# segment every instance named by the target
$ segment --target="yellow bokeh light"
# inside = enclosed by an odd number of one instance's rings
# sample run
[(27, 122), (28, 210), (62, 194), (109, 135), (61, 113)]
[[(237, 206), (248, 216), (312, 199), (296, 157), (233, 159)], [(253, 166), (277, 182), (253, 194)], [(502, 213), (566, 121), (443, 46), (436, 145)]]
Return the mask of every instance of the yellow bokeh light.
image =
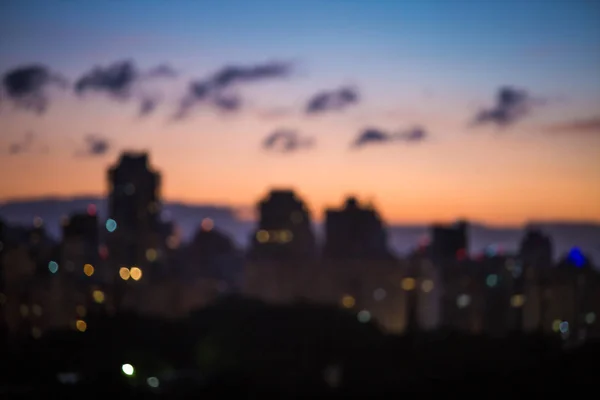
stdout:
[(130, 277), (130, 271), (129, 269), (125, 267), (121, 267), (119, 271), (119, 274), (122, 280), (128, 280)]
[(560, 326), (562, 321), (558, 319), (554, 320), (552, 325), (552, 329), (554, 332), (558, 332), (560, 330)]
[(157, 259), (157, 252), (156, 250), (151, 248), (152, 249), (147, 249), (146, 253), (146, 257), (148, 261), (153, 262)]
[(31, 333), (33, 338), (38, 339), (41, 337), (42, 333), (41, 329), (37, 327), (33, 327)]
[(351, 308), (355, 305), (355, 301), (354, 297), (349, 295), (345, 295), (344, 297), (343, 295), (341, 302), (343, 307), (347, 308)]
[(93, 275), (94, 273), (94, 267), (90, 264), (85, 264), (83, 270), (85, 275), (89, 276), (88, 277)]
[(288, 230), (284, 230), (280, 232), (279, 236), (279, 240), (284, 243), (290, 242), (292, 240), (293, 236), (292, 232)]
[(77, 320), (76, 323), (76, 329), (81, 332), (85, 332), (87, 329), (87, 324), (85, 321), (81, 320)]
[(132, 267), (130, 271), (130, 275), (133, 280), (137, 281), (141, 279), (142, 277), (142, 271), (140, 268), (136, 267)]
[(413, 291), (416, 286), (416, 280), (413, 278), (409, 277), (402, 279), (401, 285), (402, 289), (408, 291)]
[(521, 294), (516, 294), (511, 297), (511, 306), (517, 308), (523, 306), (525, 302), (525, 296)]
[(258, 242), (262, 243), (266, 243), (269, 239), (269, 234), (267, 231), (263, 230), (259, 230), (256, 234), (256, 239), (257, 237)]
[(421, 283), (421, 287), (422, 291), (426, 293), (430, 293), (434, 288), (434, 282), (428, 278)]
[(103, 303), (105, 299), (105, 295), (103, 291), (99, 290), (94, 290), (92, 294), (94, 301), (99, 304)]

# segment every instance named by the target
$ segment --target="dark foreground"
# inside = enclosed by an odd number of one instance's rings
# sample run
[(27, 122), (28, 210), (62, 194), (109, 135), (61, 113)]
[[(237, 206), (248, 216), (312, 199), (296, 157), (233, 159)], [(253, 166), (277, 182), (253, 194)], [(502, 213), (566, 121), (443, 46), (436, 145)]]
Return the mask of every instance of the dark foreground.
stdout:
[(90, 317), (87, 332), (59, 332), (48, 334), (37, 340), (4, 340), (1, 356), (0, 398), (106, 398), (110, 396), (133, 398), (191, 398), (214, 399), (235, 396), (239, 398), (395, 398), (404, 393), (491, 396), (501, 393), (570, 392), (596, 392), (600, 344), (591, 342), (570, 349), (558, 338), (516, 334), (504, 339), (464, 336), (446, 333), (418, 334), (400, 337), (383, 334), (374, 323), (360, 324), (352, 314), (333, 309), (306, 305), (272, 307), (244, 300), (228, 300), (198, 312), (183, 321), (172, 322), (146, 319), (128, 315)]

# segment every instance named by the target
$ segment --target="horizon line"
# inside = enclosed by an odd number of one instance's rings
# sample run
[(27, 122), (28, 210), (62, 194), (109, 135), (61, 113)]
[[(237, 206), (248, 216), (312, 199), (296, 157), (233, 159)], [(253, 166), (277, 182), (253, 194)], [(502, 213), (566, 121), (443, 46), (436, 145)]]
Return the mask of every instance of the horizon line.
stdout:
[[(445, 221), (432, 219), (427, 221), (412, 222), (397, 220), (383, 220), (384, 225), (393, 226), (402, 226), (411, 227), (430, 226), (438, 224), (451, 224), (465, 219), (471, 225), (477, 225), (486, 227), (503, 228), (525, 228), (529, 226), (554, 224), (563, 225), (600, 225), (600, 219), (596, 220), (568, 220), (564, 219), (550, 220), (529, 220), (518, 223), (493, 223), (480, 220), (472, 220), (458, 216), (452, 220)], [(89, 194), (59, 195), (47, 194), (47, 195), (12, 197), (0, 199), (0, 208), (12, 203), (17, 203), (41, 201), (67, 201), (82, 200), (90, 198), (96, 198), (107, 199), (108, 196), (104, 194)], [(226, 203), (206, 203), (164, 198), (161, 202), (166, 203), (192, 207), (209, 207), (227, 209), (231, 210), (234, 216), (241, 221), (255, 221), (257, 218), (246, 218), (241, 216), (244, 210), (256, 207), (253, 205), (243, 204), (237, 205)], [(312, 217), (314, 222), (322, 222), (323, 218)]]

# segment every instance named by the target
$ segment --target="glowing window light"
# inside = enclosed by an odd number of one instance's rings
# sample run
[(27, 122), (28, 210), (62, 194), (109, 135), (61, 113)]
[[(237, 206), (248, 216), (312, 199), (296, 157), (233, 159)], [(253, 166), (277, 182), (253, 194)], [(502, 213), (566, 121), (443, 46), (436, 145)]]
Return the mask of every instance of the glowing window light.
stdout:
[(371, 319), (371, 315), (369, 311), (365, 310), (360, 310), (362, 311), (358, 312), (357, 317), (358, 321), (362, 323), (366, 323), (370, 321)]
[(75, 325), (77, 330), (80, 332), (85, 332), (87, 329), (87, 324), (85, 321), (81, 320), (77, 320)]
[(421, 284), (421, 288), (424, 293), (429, 293), (434, 289), (434, 285), (435, 286), (433, 281), (429, 279), (425, 279)]
[(522, 294), (516, 294), (512, 296), (511, 297), (511, 306), (515, 308), (518, 308), (523, 306), (525, 302), (525, 296)]
[(138, 267), (132, 267), (130, 271), (130, 275), (133, 280), (138, 281), (142, 278), (142, 270)]
[(105, 300), (105, 295), (103, 291), (99, 290), (95, 290), (92, 292), (92, 296), (95, 302), (99, 304), (102, 304)]
[(89, 277), (93, 275), (95, 270), (93, 266), (90, 264), (85, 264), (83, 270), (85, 275)]
[(408, 277), (406, 278), (405, 278), (401, 281), (401, 285), (402, 289), (406, 291), (413, 291), (416, 285), (416, 281), (414, 278)]
[(108, 219), (105, 224), (107, 231), (112, 233), (113, 232), (117, 229), (117, 223), (116, 221), (112, 219)]
[(123, 373), (128, 376), (133, 376), (135, 371), (133, 366), (130, 364), (123, 364), (121, 368)]
[(379, 288), (374, 291), (373, 296), (374, 300), (379, 301), (381, 301), (386, 297), (387, 293), (384, 288)]
[(54, 261), (50, 261), (48, 265), (48, 268), (51, 273), (54, 274), (58, 271), (59, 267), (58, 263)]
[(596, 321), (596, 315), (594, 312), (590, 312), (585, 315), (585, 319), (586, 323), (591, 325), (592, 324)]
[(471, 297), (467, 294), (462, 294), (457, 297), (457, 306), (460, 308), (464, 308), (468, 306), (471, 302)]
[(121, 267), (119, 271), (119, 274), (122, 280), (128, 280), (130, 277), (130, 271), (129, 269), (125, 267)]
[(351, 308), (355, 305), (355, 301), (354, 297), (349, 295), (346, 295), (342, 297), (342, 301), (341, 302), (344, 308)]
[(491, 274), (487, 276), (486, 281), (486, 285), (489, 287), (493, 287), (497, 286), (498, 282), (498, 275), (494, 274)]
[(258, 242), (262, 243), (266, 243), (269, 239), (269, 233), (265, 230), (259, 230), (256, 234), (256, 238)]
[(150, 262), (154, 262), (157, 258), (158, 255), (156, 250), (152, 248), (146, 250), (146, 259)]

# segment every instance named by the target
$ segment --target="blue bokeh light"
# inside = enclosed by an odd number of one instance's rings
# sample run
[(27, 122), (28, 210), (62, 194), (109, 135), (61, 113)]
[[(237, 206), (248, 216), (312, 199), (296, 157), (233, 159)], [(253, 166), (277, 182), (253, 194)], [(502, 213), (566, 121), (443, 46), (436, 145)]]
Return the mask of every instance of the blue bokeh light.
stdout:
[(577, 247), (573, 247), (569, 252), (567, 258), (569, 262), (575, 266), (575, 267), (580, 268), (584, 266), (586, 262), (586, 260), (583, 254), (579, 248)]
[(106, 228), (109, 232), (113, 232), (117, 229), (117, 225), (116, 221), (112, 219), (108, 219), (106, 222)]
[(54, 261), (50, 261), (48, 265), (48, 267), (49, 271), (53, 274), (57, 272), (59, 268), (59, 267), (58, 263)]

